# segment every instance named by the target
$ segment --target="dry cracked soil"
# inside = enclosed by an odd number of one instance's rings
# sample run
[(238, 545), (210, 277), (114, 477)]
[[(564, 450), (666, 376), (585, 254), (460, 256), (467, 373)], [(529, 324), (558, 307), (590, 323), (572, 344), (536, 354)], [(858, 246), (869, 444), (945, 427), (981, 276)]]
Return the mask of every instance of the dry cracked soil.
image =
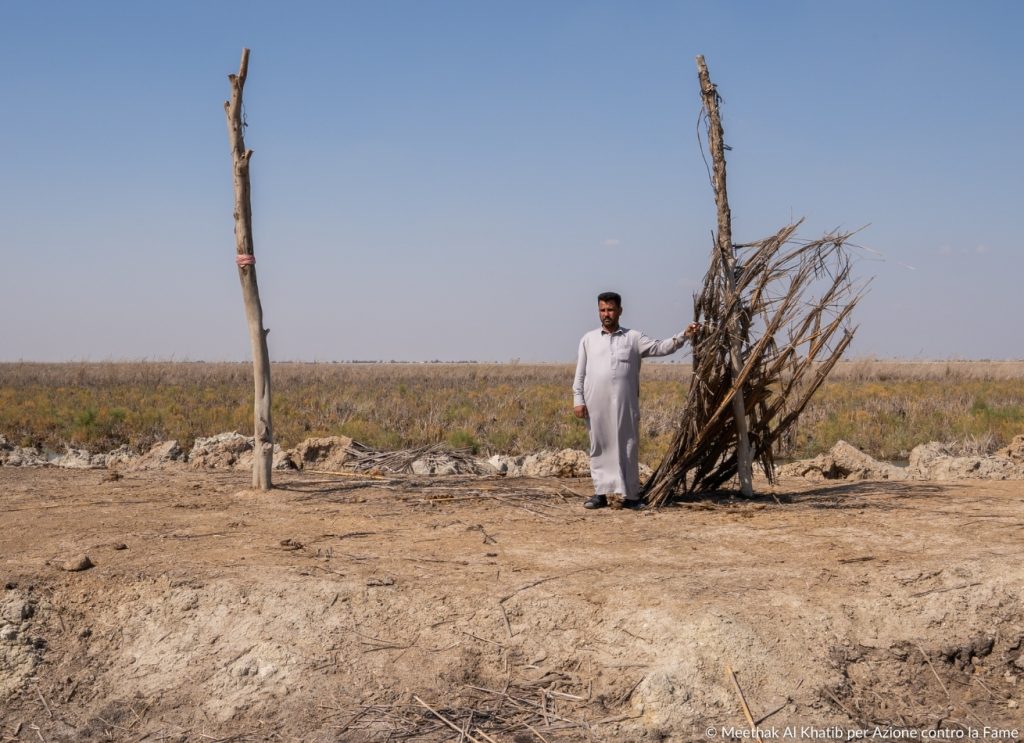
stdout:
[[(0, 741), (502, 741), (681, 741), (749, 738), (751, 720), (759, 737), (823, 738), (889, 731), (890, 737), (1010, 739), (1024, 728), (1024, 618), (1021, 605), (1024, 486), (1020, 482), (762, 483), (754, 501), (716, 495), (653, 511), (583, 510), (587, 480), (515, 480), (496, 477), (363, 477), (321, 473), (275, 473), (277, 489), (252, 492), (245, 472), (139, 471), (113, 477), (105, 471), (0, 468)], [(94, 565), (86, 570), (67, 570), (84, 553)]]

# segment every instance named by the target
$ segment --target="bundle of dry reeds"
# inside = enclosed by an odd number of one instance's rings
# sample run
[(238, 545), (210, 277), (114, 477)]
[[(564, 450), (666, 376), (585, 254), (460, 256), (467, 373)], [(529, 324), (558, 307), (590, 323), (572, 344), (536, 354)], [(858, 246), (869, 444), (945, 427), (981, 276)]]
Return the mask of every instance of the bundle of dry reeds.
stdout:
[[(799, 221), (759, 242), (735, 246), (735, 292), (731, 292), (721, 250), (714, 248), (702, 291), (694, 297), (694, 317), (703, 327), (693, 346), (693, 373), (679, 429), (665, 457), (645, 485), (643, 494), (653, 505), (662, 505), (677, 496), (719, 489), (737, 474), (737, 429), (732, 400), (741, 389), (746, 408), (752, 457), (769, 479), (773, 479), (773, 445), (786, 434), (851, 341), (855, 329), (849, 325), (849, 317), (865, 288), (853, 281), (848, 243), (851, 232), (833, 232), (809, 243), (794, 238)], [(734, 375), (730, 363), (730, 318), (735, 315), (740, 321), (734, 324), (743, 349), (741, 371)]]

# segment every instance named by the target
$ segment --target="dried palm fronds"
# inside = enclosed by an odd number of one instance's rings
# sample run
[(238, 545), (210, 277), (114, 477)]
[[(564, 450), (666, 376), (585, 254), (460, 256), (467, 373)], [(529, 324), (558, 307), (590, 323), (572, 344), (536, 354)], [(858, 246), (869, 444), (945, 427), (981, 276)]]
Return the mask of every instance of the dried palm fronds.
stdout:
[(348, 468), (357, 472), (413, 473), (413, 462), (420, 461), (425, 468), (446, 466), (453, 472), (472, 474), (490, 474), (494, 471), (480, 462), (468, 448), (451, 449), (442, 444), (435, 444), (394, 451), (378, 451), (358, 442), (354, 441), (346, 448), (350, 459), (345, 463)]
[[(693, 346), (693, 373), (680, 425), (669, 451), (645, 485), (643, 494), (654, 505), (662, 505), (675, 496), (718, 489), (737, 474), (737, 427), (731, 403), (740, 389), (745, 401), (752, 457), (771, 481), (774, 475), (773, 445), (789, 431), (812, 396), (852, 340), (855, 329), (849, 325), (850, 315), (865, 289), (852, 279), (848, 242), (851, 232), (833, 232), (809, 243), (794, 238), (800, 221), (759, 242), (735, 246), (736, 269), (734, 294), (729, 289), (721, 251), (713, 248), (702, 291), (694, 297), (694, 316), (703, 327)], [(738, 315), (737, 331), (743, 349), (741, 370), (734, 376), (729, 361), (730, 341), (728, 318)]]

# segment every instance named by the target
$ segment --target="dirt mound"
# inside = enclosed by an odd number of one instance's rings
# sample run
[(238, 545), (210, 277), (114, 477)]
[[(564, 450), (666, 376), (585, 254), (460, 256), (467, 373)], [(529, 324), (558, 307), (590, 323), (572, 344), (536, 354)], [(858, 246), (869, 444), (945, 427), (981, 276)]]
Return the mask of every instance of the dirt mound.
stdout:
[(1000, 452), (996, 455), (962, 456), (954, 454), (950, 446), (939, 442), (933, 442), (915, 447), (910, 454), (908, 466), (904, 468), (876, 460), (844, 441), (839, 441), (829, 452), (810, 460), (803, 460), (782, 465), (777, 469), (780, 477), (802, 477), (811, 481), (834, 480), (890, 480), (894, 481), (917, 480), (949, 481), (954, 480), (1024, 480), (1024, 466)]
[[(192, 469), (213, 468), (234, 468), (251, 470), (254, 456), (254, 437), (248, 437), (236, 432), (224, 432), (211, 437), (196, 439), (187, 459), (188, 464)], [(293, 461), (288, 454), (275, 444), (273, 449), (272, 468), (276, 470), (294, 469)]]
[(849, 480), (893, 480), (898, 481), (908, 479), (908, 474), (905, 470), (894, 465), (876, 460), (845, 441), (839, 440), (830, 451), (813, 459), (789, 463), (778, 468), (778, 475), (784, 477), (801, 477), (813, 481), (842, 479)]
[(353, 442), (352, 438), (341, 436), (307, 438), (287, 454), (297, 469), (341, 470), (352, 458), (349, 448)]
[(586, 451), (568, 449), (554, 451), (544, 451), (533, 454), (517, 456), (494, 455), (488, 461), (498, 472), (510, 477), (548, 477), (569, 478), (590, 476), (590, 458)]
[(253, 450), (253, 438), (245, 436), (237, 432), (227, 432), (204, 438), (196, 438), (187, 458), (188, 465), (193, 468), (231, 467), (236, 465), (241, 455)]
[(998, 455), (972, 456), (957, 456), (951, 453), (948, 446), (939, 442), (931, 442), (914, 448), (910, 454), (908, 470), (915, 479), (943, 481), (975, 479), (990, 480), (1009, 480), (1024, 479), (1024, 467), (1007, 457)]
[(1024, 465), (1024, 433), (1014, 437), (1010, 444), (1006, 447), (998, 451), (996, 455), (1007, 458), (1019, 465)]
[(148, 452), (136, 458), (131, 456), (128, 452), (122, 453), (118, 459), (129, 469), (142, 470), (160, 469), (177, 464), (182, 464), (187, 460), (187, 455), (181, 448), (176, 440), (171, 440), (157, 443), (150, 448)]
[(134, 462), (139, 459), (139, 455), (132, 451), (130, 447), (125, 444), (107, 453), (105, 463), (107, 468), (114, 469), (119, 469), (128, 467)]
[(0, 466), (17, 467), (33, 467), (44, 466), (48, 464), (47, 459), (34, 449), (12, 445), (4, 436), (0, 435)]
[(61, 455), (50, 460), (50, 464), (54, 466), (75, 469), (98, 469), (107, 468), (108, 454), (91, 454), (87, 450), (68, 447), (65, 454)]

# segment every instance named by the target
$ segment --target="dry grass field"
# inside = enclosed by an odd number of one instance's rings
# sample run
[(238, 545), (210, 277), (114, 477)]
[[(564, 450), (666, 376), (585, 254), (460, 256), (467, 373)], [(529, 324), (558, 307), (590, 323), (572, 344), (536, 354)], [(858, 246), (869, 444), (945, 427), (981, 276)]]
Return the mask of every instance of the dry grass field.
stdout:
[[(547, 448), (585, 448), (586, 431), (571, 414), (572, 365), (339, 363), (276, 363), (273, 368), (274, 424), (277, 441), (286, 449), (311, 436), (342, 434), (382, 450), (442, 442), (484, 453), (524, 453)], [(0, 363), (0, 433), (16, 444), (61, 451), (67, 444), (104, 452), (125, 443), (142, 450), (158, 440), (177, 439), (187, 448), (194, 438), (229, 430), (249, 431), (252, 421), (251, 365), (244, 363), (136, 362), (128, 363)], [(933, 440), (961, 443), (967, 449), (990, 450), (1024, 431), (1024, 361), (968, 361), (914, 362), (861, 359), (840, 364), (809, 406), (779, 457), (812, 457), (844, 438), (878, 459), (903, 460), (914, 445)], [(677, 423), (690, 373), (689, 365), (648, 363), (642, 371), (642, 459), (654, 463), (664, 454)]]

